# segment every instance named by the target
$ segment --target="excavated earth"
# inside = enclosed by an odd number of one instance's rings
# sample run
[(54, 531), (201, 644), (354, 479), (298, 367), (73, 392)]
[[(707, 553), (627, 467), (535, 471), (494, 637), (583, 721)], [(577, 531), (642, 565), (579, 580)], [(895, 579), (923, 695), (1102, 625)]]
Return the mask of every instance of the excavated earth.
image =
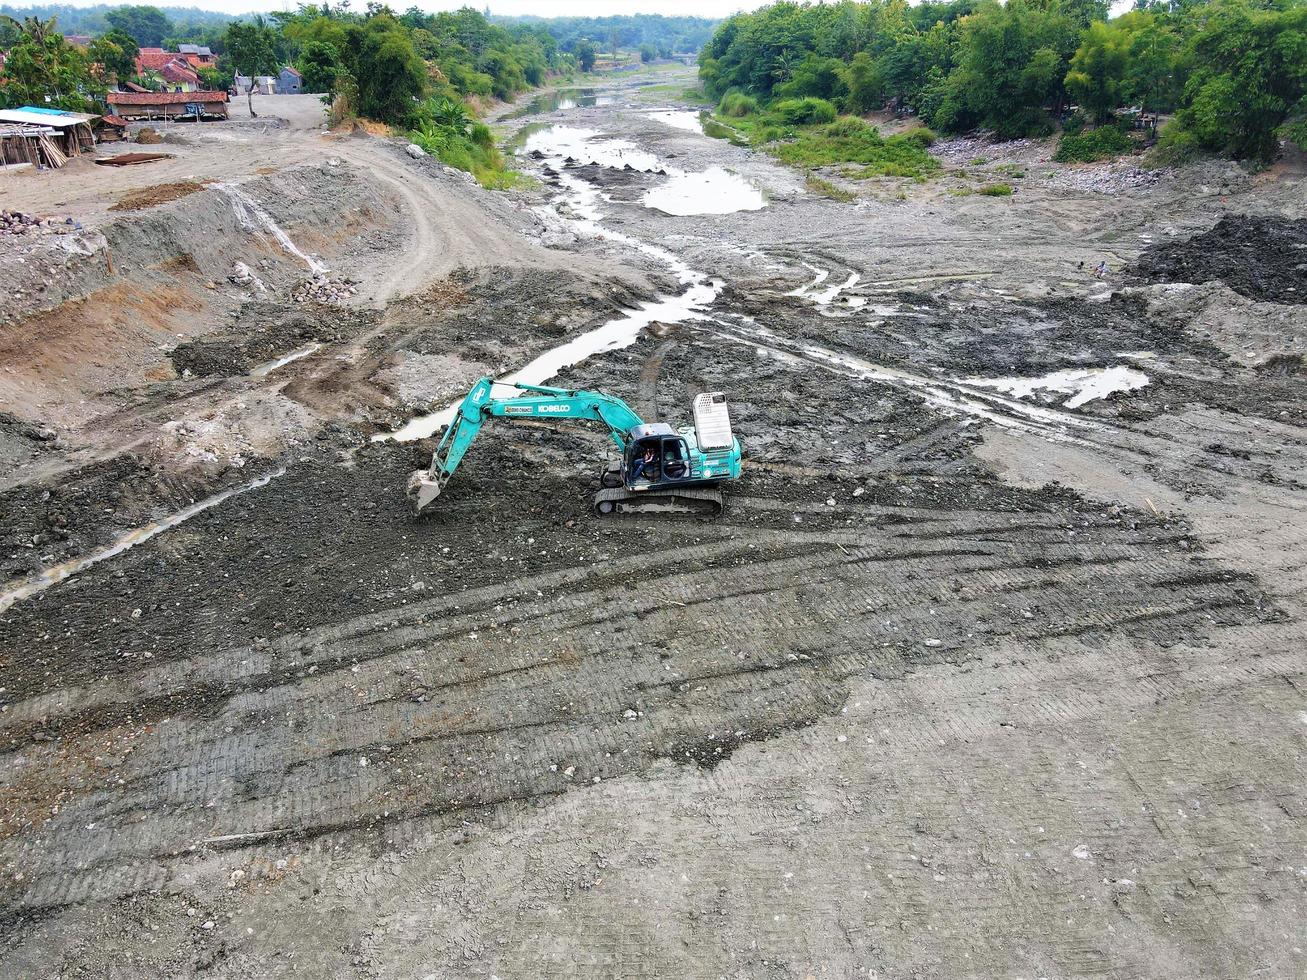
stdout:
[[(766, 157), (658, 119), (694, 77), (665, 70), (563, 103), (538, 98), (500, 124), (538, 188), (496, 195), (382, 140), (320, 133), (300, 102), (264, 132), (239, 120), (172, 146), (198, 182), (227, 160), (223, 140), (245, 140), (252, 171), (240, 187), (301, 254), (211, 185), (175, 201), (87, 218), (79, 241), (105, 241), (55, 275), (49, 250), (0, 264), (32, 305), (1, 327), (0, 506), (5, 581), (0, 590), (0, 974), (17, 976), (684, 977), (1294, 976), (1304, 972), (1304, 793), (1307, 436), (1301, 179), (1208, 164), (1119, 189), (1110, 170), (1052, 165), (1023, 143), (1030, 181), (1012, 200), (950, 195), (953, 169), (936, 183), (865, 181), (852, 204), (821, 199)], [(670, 514), (598, 519), (590, 499), (612, 444), (602, 430), (547, 420), (489, 425), (429, 515), (414, 518), (401, 491), (434, 443), (387, 434), (456, 400), (478, 376), (501, 376), (571, 343), (552, 383), (614, 392), (651, 420), (686, 426), (696, 392), (725, 391), (746, 464), (717, 520)], [(764, 194), (759, 210), (675, 216), (643, 204), (645, 193), (714, 167)], [(643, 170), (552, 155), (549, 128), (561, 124), (655, 156)], [(294, 303), (315, 262), (361, 285), (343, 304)], [(215, 229), (205, 250), (174, 234), (205, 216)], [(141, 247), (167, 231), (170, 255)], [(601, 326), (620, 340), (586, 344)]]

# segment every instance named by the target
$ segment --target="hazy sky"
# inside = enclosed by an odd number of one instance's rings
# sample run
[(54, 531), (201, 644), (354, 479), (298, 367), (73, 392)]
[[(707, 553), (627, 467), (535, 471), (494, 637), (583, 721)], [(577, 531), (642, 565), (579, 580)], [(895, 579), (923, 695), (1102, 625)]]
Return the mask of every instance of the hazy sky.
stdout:
[[(491, 0), (490, 9), (494, 14), (553, 16), (577, 15), (596, 16), (637, 13), (661, 13), (669, 15), (691, 15), (707, 17), (724, 17), (740, 10), (752, 10), (762, 5), (763, 0), (543, 0)], [(299, 4), (293, 0), (152, 0), (160, 5), (188, 6), (234, 14), (296, 8)], [(426, 11), (453, 10), (467, 5), (483, 10), (487, 0), (388, 0), (392, 9), (401, 11), (415, 5)], [(117, 0), (61, 0), (75, 6), (91, 6), (99, 2), (117, 2)], [(367, 0), (353, 0), (353, 8), (362, 11)], [(24, 6), (28, 0), (6, 0), (17, 6)]]

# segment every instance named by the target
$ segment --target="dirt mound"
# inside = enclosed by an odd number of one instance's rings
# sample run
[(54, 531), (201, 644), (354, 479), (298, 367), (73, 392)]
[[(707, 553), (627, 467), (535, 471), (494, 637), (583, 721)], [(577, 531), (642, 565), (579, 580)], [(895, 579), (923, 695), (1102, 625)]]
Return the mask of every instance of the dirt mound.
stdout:
[(1163, 243), (1147, 249), (1132, 268), (1134, 275), (1143, 281), (1202, 283), (1218, 279), (1240, 294), (1259, 301), (1307, 304), (1307, 219), (1296, 220), (1245, 215), (1226, 215), (1210, 231), (1183, 241)]
[(247, 373), (260, 364), (285, 355), (297, 348), (312, 342), (322, 343), (342, 340), (355, 336), (374, 324), (377, 316), (376, 311), (347, 309), (310, 303), (291, 312), (274, 304), (250, 303), (242, 309), (240, 318), (226, 331), (197, 340), (179, 344), (169, 355), (177, 374), (188, 373), (193, 376), (229, 376)]
[(127, 193), (107, 210), (114, 211), (140, 211), (177, 200), (204, 189), (205, 184), (193, 181), (180, 181), (152, 186)]

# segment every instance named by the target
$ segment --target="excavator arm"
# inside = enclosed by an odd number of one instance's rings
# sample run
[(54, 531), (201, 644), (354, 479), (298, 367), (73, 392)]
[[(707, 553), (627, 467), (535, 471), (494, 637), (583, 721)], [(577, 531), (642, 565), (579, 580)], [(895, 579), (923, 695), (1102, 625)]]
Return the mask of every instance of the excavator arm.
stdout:
[[(482, 377), (472, 388), (460, 404), (451, 422), (447, 427), (427, 470), (415, 472), (410, 478), (408, 492), (419, 514), (434, 501), (460, 464), (486, 419), (490, 417), (572, 419), (603, 422), (619, 449), (625, 450), (631, 429), (644, 423), (624, 401), (599, 392), (497, 382)], [(492, 396), (496, 384), (531, 393), (520, 397), (500, 398)]]

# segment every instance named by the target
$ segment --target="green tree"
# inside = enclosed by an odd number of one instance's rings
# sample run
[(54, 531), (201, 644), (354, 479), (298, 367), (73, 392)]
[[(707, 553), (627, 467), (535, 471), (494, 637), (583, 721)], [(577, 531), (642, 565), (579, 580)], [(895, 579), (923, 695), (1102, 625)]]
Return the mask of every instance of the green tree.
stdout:
[(859, 51), (854, 56), (847, 70), (847, 82), (848, 94), (845, 100), (845, 107), (850, 113), (863, 114), (878, 108), (883, 102), (882, 78), (870, 55), (865, 51)]
[(657, 50), (652, 44), (647, 43), (640, 45), (639, 51), (642, 63), (651, 63), (657, 58), (658, 54)]
[(1096, 21), (1090, 24), (1070, 62), (1070, 68), (1065, 77), (1066, 90), (1095, 121), (1102, 122), (1110, 118), (1129, 90), (1127, 76), (1132, 37), (1123, 26)]
[(229, 25), (224, 34), (225, 59), (237, 73), (250, 77), (277, 72), (278, 66), (275, 50), (276, 38), (272, 29), (260, 17), (250, 22), (235, 22)]
[(582, 72), (588, 73), (592, 71), (596, 62), (597, 52), (592, 41), (585, 39), (577, 43), (575, 53)]
[(1175, 121), (1208, 149), (1239, 158), (1269, 161), (1278, 151), (1277, 131), (1304, 96), (1307, 85), (1307, 6), (1301, 3), (1281, 9), (1263, 9), (1242, 0), (1217, 0), (1200, 10), (1187, 13), (1200, 23), (1190, 40), (1184, 57), (1191, 67)]
[(113, 29), (129, 35), (142, 47), (161, 47), (164, 38), (173, 32), (173, 24), (158, 7), (142, 5), (129, 5), (110, 9), (105, 14), (105, 19)]
[(103, 94), (104, 87), (91, 76), (87, 59), (80, 50), (68, 44), (57, 29), (55, 20), (44, 21), (28, 16), (18, 27), (18, 41), (10, 48), (0, 81), (0, 107), (13, 108), (25, 105), (49, 105), (75, 111), (88, 111), (94, 108), (96, 98)]
[(396, 124), (408, 122), (414, 117), (417, 103), (425, 94), (428, 83), (428, 72), (425, 64), (417, 52), (409, 33), (389, 14), (380, 13), (369, 17), (361, 30), (350, 39), (356, 53), (353, 73), (358, 85), (358, 112), (365, 117)]
[(107, 81), (111, 77), (123, 82), (136, 74), (136, 58), (139, 53), (139, 47), (131, 36), (115, 30), (91, 42), (87, 50), (88, 60), (94, 65), (98, 65), (101, 78)]
[(336, 80), (345, 69), (336, 47), (326, 42), (313, 40), (303, 45), (297, 63), (297, 68), (301, 71), (304, 91), (312, 93), (331, 92)]

